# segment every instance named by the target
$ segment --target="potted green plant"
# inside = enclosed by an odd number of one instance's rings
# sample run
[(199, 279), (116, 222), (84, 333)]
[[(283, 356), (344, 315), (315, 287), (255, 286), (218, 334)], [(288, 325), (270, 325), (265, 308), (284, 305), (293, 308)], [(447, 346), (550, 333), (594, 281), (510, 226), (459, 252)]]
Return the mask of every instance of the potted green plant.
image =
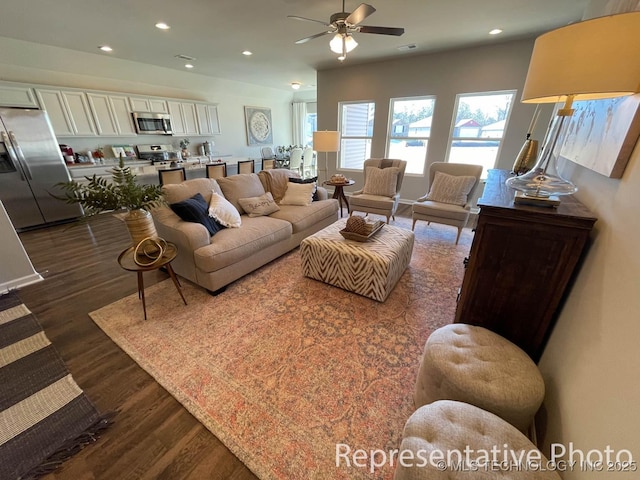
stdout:
[(144, 239), (150, 237), (157, 237), (157, 233), (149, 210), (163, 203), (161, 187), (157, 185), (147, 185), (137, 183), (135, 174), (133, 174), (130, 167), (124, 165), (124, 158), (120, 156), (119, 165), (111, 168), (111, 181), (103, 177), (99, 177), (95, 174), (91, 177), (85, 177), (89, 183), (80, 183), (76, 181), (61, 182), (56, 185), (64, 192), (63, 196), (55, 197), (68, 203), (79, 203), (85, 211), (85, 217), (90, 217), (103, 212), (125, 210), (123, 217), (135, 246)]

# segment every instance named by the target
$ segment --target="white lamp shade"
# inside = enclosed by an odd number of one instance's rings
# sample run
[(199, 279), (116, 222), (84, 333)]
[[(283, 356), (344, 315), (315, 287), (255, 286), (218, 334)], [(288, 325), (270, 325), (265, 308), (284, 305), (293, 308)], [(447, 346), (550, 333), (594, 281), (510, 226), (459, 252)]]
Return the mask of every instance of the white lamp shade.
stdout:
[(313, 150), (320, 152), (336, 152), (340, 151), (340, 131), (317, 131), (313, 133)]
[[(341, 54), (343, 53), (343, 34), (337, 33), (330, 42), (330, 48), (334, 53)], [(345, 49), (346, 53), (351, 52), (358, 44), (352, 36), (348, 34), (344, 34)]]
[(591, 19), (551, 31), (536, 39), (522, 96), (522, 103), (553, 103), (566, 101), (568, 95), (574, 95), (574, 100), (587, 100), (628, 95), (640, 92), (640, 11)]

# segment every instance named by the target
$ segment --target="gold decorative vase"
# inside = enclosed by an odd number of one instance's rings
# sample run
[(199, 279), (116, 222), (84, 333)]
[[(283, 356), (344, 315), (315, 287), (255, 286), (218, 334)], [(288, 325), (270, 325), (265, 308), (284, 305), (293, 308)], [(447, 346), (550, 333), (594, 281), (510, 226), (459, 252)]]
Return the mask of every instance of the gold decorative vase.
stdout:
[(142, 241), (147, 238), (156, 238), (158, 237), (152, 217), (149, 211), (138, 209), (129, 212), (124, 218), (126, 224), (134, 246), (138, 245)]

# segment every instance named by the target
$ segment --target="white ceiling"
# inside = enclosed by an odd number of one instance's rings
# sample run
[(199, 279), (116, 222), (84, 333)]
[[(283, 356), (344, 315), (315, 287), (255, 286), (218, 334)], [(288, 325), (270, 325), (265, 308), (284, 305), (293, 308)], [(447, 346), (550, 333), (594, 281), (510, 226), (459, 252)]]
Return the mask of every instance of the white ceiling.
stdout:
[[(329, 49), (330, 34), (301, 45), (293, 44), (296, 40), (325, 30), (322, 24), (291, 19), (286, 15), (296, 15), (328, 22), (330, 15), (342, 10), (341, 0), (42, 0), (15, 1), (3, 1), (0, 16), (0, 36), (130, 60), (164, 67), (184, 70), (185, 61), (174, 57), (179, 54), (195, 57), (193, 73), (285, 89), (294, 81), (301, 82), (304, 89), (315, 88), (316, 69), (340, 67), (340, 63)], [(354, 36), (360, 45), (347, 57), (346, 64), (369, 62), (373, 60), (495, 42), (535, 35), (580, 19), (590, 0), (368, 0), (377, 10), (361, 24), (378, 26), (405, 27), (405, 34), (400, 37), (359, 33)], [(411, 53), (402, 53), (397, 47), (410, 44), (418, 45)], [(361, 3), (357, 0), (347, 0), (345, 10), (352, 11)], [(153, 26), (161, 20), (173, 27), (164, 32)], [(111, 54), (101, 53), (97, 46), (109, 44), (114, 50)], [(489, 37), (488, 30), (501, 27), (505, 33)], [(246, 48), (254, 53), (250, 58), (240, 54)]]

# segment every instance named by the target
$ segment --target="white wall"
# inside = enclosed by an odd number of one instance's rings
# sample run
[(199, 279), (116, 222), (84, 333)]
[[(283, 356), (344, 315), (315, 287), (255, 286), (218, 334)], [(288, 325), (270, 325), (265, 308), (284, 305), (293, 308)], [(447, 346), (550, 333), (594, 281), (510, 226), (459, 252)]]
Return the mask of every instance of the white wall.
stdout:
[[(525, 138), (536, 105), (522, 104), (519, 100), (526, 75), (533, 44), (533, 38), (514, 42), (415, 56), (368, 64), (351, 66), (346, 63), (338, 68), (318, 71), (318, 129), (323, 130), (333, 130), (338, 128), (338, 102), (353, 100), (374, 101), (376, 105), (372, 157), (384, 157), (390, 98), (426, 95), (436, 95), (436, 103), (428, 152), (427, 162), (444, 161), (446, 154), (456, 95), (460, 93), (506, 90), (518, 90), (497, 167), (510, 169)], [(401, 198), (411, 202), (426, 192), (426, 181), (424, 176), (404, 176)], [(536, 128), (534, 138), (542, 139), (551, 110), (550, 106), (544, 109)], [(355, 179), (358, 185), (362, 186), (363, 178), (361, 173), (350, 171), (344, 174)], [(336, 171), (335, 154), (329, 154), (329, 176)]]
[(0, 295), (12, 289), (17, 289), (44, 279), (36, 272), (10, 220), (2, 202), (0, 200), (0, 238), (2, 238), (2, 248), (0, 248)]
[[(638, 239), (640, 235), (640, 148), (637, 144), (621, 180), (610, 179), (574, 164), (564, 172), (580, 187), (576, 197), (592, 210), (598, 219), (592, 237), (593, 243), (557, 323), (540, 363), (547, 389), (545, 407), (547, 416), (545, 442), (546, 449), (551, 443), (574, 444), (577, 450), (603, 449), (608, 445), (617, 450), (628, 449), (634, 454), (636, 461), (640, 462), (640, 383), (637, 376), (640, 371), (640, 261), (638, 254)], [(601, 478), (639, 478), (636, 474), (603, 474)], [(568, 471), (564, 476), (566, 480), (584, 478), (587, 474)]]
[[(244, 118), (244, 106), (258, 106), (271, 108), (274, 131), (274, 144), (291, 144), (291, 102), (293, 98), (293, 91), (280, 90), (239, 82), (203, 76), (193, 72), (169, 69), (110, 57), (106, 54), (91, 54), (0, 37), (0, 80), (21, 82), (169, 97), (206, 101), (218, 104), (222, 134), (209, 137), (192, 137), (191, 150), (197, 152), (197, 144), (209, 139), (215, 142), (217, 151), (234, 155), (260, 158), (260, 148), (247, 146)], [(78, 150), (113, 144), (142, 144), (166, 141), (166, 137), (145, 136), (128, 139), (124, 137), (60, 138), (60, 143), (68, 144)], [(177, 145), (180, 137), (174, 137), (173, 142)]]

